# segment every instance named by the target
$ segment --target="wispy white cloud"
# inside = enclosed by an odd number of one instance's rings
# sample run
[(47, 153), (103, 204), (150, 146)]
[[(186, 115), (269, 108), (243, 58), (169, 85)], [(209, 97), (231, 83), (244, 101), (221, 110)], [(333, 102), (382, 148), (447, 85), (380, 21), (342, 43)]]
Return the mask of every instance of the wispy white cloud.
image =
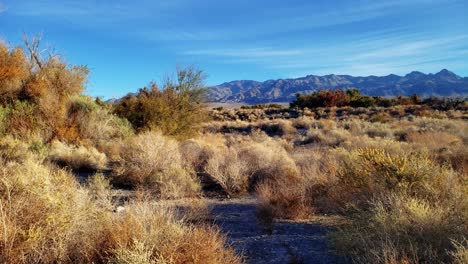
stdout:
[[(395, 57), (412, 56), (426, 54), (432, 49), (443, 49), (449, 51), (455, 49), (459, 47), (460, 43), (466, 43), (466, 40), (468, 40), (468, 35), (461, 35), (459, 36), (430, 39), (418, 40), (400, 43), (393, 41), (386, 45), (389, 46), (375, 48), (369, 51), (357, 54), (347, 59), (347, 60), (352, 61), (368, 59), (379, 59), (390, 58), (395, 59)], [(371, 45), (376, 43), (368, 43)]]
[[(170, 42), (187, 40), (192, 41), (214, 41), (254, 39), (264, 36), (270, 36), (295, 31), (313, 29), (346, 24), (369, 20), (399, 12), (410, 6), (439, 3), (443, 0), (399, 0), (387, 1), (361, 0), (349, 2), (345, 1), (335, 5), (322, 6), (312, 2), (305, 2), (300, 5), (295, 4), (290, 7), (281, 6), (281, 8), (269, 5), (269, 1), (265, 0), (264, 8), (254, 16), (249, 16), (245, 22), (241, 16), (230, 16), (232, 23), (215, 22), (209, 21), (202, 23), (194, 16), (188, 18), (187, 11), (195, 8), (199, 10), (208, 9), (219, 4), (208, 1), (167, 0), (157, 1), (148, 0), (128, 1), (119, 0), (111, 1), (83, 0), (79, 1), (64, 0), (60, 1), (52, 0), (11, 0), (11, 12), (16, 15), (34, 17), (69, 18), (74, 24), (97, 27), (112, 27), (115, 23), (128, 19), (140, 21), (147, 18), (147, 23), (138, 23), (138, 27), (132, 28), (132, 32), (123, 32), (128, 35), (137, 36), (148, 41), (163, 41)], [(173, 23), (184, 19), (190, 19), (182, 25), (173, 26)], [(239, 5), (246, 5), (247, 1), (239, 1)], [(221, 13), (229, 10), (216, 10)], [(211, 14), (200, 14), (200, 16), (206, 16)], [(457, 0), (447, 0), (451, 2)]]
[(242, 58), (266, 58), (292, 56), (296, 55), (300, 55), (304, 54), (307, 50), (295, 49), (283, 49), (261, 48), (248, 48), (244, 49), (213, 49), (199, 50), (187, 51), (183, 54), (190, 55), (198, 55), (221, 56)]
[(232, 64), (250, 64), (262, 68), (280, 71), (291, 77), (303, 76), (310, 73), (323, 74), (335, 73), (346, 74), (352, 74), (385, 75), (390, 73), (403, 74), (413, 70), (432, 70), (447, 67), (462, 67), (462, 60), (467, 59), (468, 35), (463, 34), (434, 37), (421, 34), (403, 31), (383, 31), (372, 34), (367, 33), (364, 37), (358, 36), (354, 39), (346, 40), (342, 43), (332, 42), (305, 48), (304, 46), (291, 46), (284, 48), (255, 48), (251, 47), (186, 51), (182, 54), (204, 58), (211, 57), (216, 61)]
[(78, 1), (64, 0), (60, 1), (52, 0), (37, 0), (33, 1), (23, 0), (15, 0), (10, 3), (12, 13), (20, 16), (37, 17), (67, 17), (80, 18), (79, 23), (87, 24), (89, 20), (93, 21), (101, 17), (103, 23), (111, 23), (116, 20), (121, 20), (127, 18), (147, 17), (159, 12), (163, 13), (169, 9), (180, 6), (182, 0), (161, 1), (141, 0), (136, 4), (132, 1), (106, 1), (84, 0)]
[[(261, 70), (270, 70), (296, 77), (305, 73), (341, 73), (358, 74), (363, 72), (371, 74), (400, 73), (410, 68), (422, 70), (444, 64), (444, 68), (460, 64), (463, 59), (468, 60), (468, 35), (458, 35), (443, 25), (435, 30), (425, 25), (431, 22), (414, 19), (408, 24), (407, 16), (436, 10), (440, 6), (467, 0), (396, 0), (384, 1), (366, 0), (326, 2), (304, 1), (300, 4), (286, 4), (271, 0), (264, 0), (264, 4), (250, 5), (248, 0), (231, 1), (228, 6), (235, 6), (238, 10), (227, 10), (226, 4), (208, 0), (138, 0), (134, 1), (118, 0), (99, 1), (95, 0), (74, 1), (70, 0), (6, 0), (11, 14), (30, 18), (45, 17), (62, 21), (67, 19), (77, 25), (107, 34), (111, 31), (123, 39), (150, 42), (156, 47), (175, 54), (168, 54), (176, 59), (200, 61), (210, 63), (254, 66)], [(235, 13), (241, 9), (246, 13)], [(262, 10), (254, 10), (260, 6)]]
[(143, 30), (134, 33), (135, 36), (151, 41), (164, 41), (168, 42), (179, 41), (211, 41), (218, 40), (227, 34), (223, 32), (219, 32), (208, 30), (200, 30), (196, 29), (192, 30), (180, 30), (173, 28), (164, 28), (162, 29), (155, 29)]
[(4, 4), (0, 3), (0, 13), (7, 11), (8, 9)]

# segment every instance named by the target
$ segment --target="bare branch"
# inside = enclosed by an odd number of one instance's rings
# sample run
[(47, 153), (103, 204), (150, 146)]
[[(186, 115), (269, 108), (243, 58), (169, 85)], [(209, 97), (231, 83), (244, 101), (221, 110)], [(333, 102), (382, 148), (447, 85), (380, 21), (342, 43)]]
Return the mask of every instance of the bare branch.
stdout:
[[(41, 58), (41, 53), (45, 52), (45, 50), (41, 51), (39, 51), (40, 44), (42, 37), (41, 35), (37, 35), (32, 37), (30, 41), (26, 35), (27, 34), (23, 34), (23, 41), (30, 54), (30, 58), (31, 62), (33, 62), (41, 69), (42, 69), (43, 65)], [(34, 64), (34, 63), (31, 64), (30, 72), (31, 71)]]

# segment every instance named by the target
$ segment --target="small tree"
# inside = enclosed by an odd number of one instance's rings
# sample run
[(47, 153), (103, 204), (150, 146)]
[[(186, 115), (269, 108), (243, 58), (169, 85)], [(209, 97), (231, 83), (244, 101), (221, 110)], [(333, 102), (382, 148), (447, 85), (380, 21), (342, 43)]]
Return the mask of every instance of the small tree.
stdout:
[[(71, 97), (78, 95), (83, 91), (87, 79), (88, 69), (84, 66), (69, 66), (59, 57), (46, 50), (39, 52), (40, 42), (40, 38), (36, 37), (31, 40), (24, 38), (27, 53), (20, 47), (11, 49), (0, 42), (0, 106), (15, 110), (17, 106), (24, 105), (30, 106), (35, 119), (39, 120), (42, 125), (30, 126), (27, 128), (35, 131), (27, 131), (28, 133), (18, 133), (22, 136), (34, 132), (40, 133), (46, 141), (54, 138), (67, 139), (66, 136), (69, 132), (70, 125), (68, 121), (67, 115)], [(16, 127), (17, 124), (24, 124), (27, 120), (27, 118), (20, 123), (17, 117), (15, 122), (9, 122), (8, 131), (16, 135), (18, 131), (25, 131), (25, 126), (20, 126)], [(48, 56), (41, 56), (43, 52), (48, 52)], [(11, 115), (4, 118), (8, 120), (12, 118)]]
[(140, 89), (136, 96), (130, 95), (126, 96), (115, 106), (114, 111), (116, 114), (129, 120), (130, 122), (137, 131), (154, 130), (160, 130), (163, 134), (174, 136), (180, 138), (186, 138), (192, 136), (196, 133), (198, 126), (206, 117), (203, 102), (203, 98), (205, 90), (204, 85), (205, 76), (202, 71), (193, 67), (177, 68), (177, 77), (175, 81), (169, 78), (164, 81), (162, 89), (159, 89), (158, 85), (153, 82), (147, 87)]

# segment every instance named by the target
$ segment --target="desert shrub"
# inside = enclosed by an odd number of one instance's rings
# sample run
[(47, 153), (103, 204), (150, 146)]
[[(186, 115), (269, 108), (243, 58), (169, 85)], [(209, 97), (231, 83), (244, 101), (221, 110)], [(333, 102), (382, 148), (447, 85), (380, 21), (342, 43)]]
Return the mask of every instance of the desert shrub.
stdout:
[(85, 214), (88, 200), (83, 191), (79, 190), (73, 177), (65, 171), (46, 167), (31, 159), (19, 162), (7, 162), (2, 159), (0, 173), (0, 222), (3, 227), (0, 237), (0, 260), (4, 263), (26, 263), (37, 262), (42, 263), (67, 262), (68, 258), (69, 243), (78, 235), (77, 231), (81, 224), (80, 219)]
[(256, 193), (259, 200), (259, 203), (257, 208), (258, 214), (263, 222), (268, 222), (268, 217), (272, 218), (293, 219), (302, 219), (310, 216), (312, 208), (307, 204), (308, 200), (305, 196), (307, 194), (305, 191), (305, 184), (299, 176), (292, 176), (278, 175), (276, 178), (267, 180), (258, 185), (256, 189)]
[(95, 204), (100, 208), (106, 210), (112, 210), (114, 205), (112, 200), (111, 189), (112, 187), (110, 183), (110, 180), (101, 173), (97, 173), (87, 179), (86, 184), (88, 194)]
[(388, 113), (384, 112), (380, 112), (371, 116), (369, 119), (370, 122), (388, 123), (392, 121), (392, 117)]
[(178, 69), (177, 74), (177, 82), (168, 81), (163, 86), (161, 91), (155, 83), (151, 83), (149, 87), (141, 88), (136, 96), (129, 95), (123, 98), (115, 107), (114, 112), (119, 116), (127, 119), (137, 131), (142, 131), (154, 129), (160, 130), (164, 134), (184, 138), (193, 136), (197, 131), (201, 122), (206, 118), (205, 111), (202, 103), (204, 90), (203, 84), (204, 76), (203, 72), (192, 67), (185, 69)]
[(460, 194), (460, 189), (458, 183), (458, 176), (452, 171), (445, 166), (441, 166), (435, 163), (424, 153), (400, 153), (397, 155), (391, 155), (382, 150), (376, 149), (361, 149), (356, 152), (351, 154), (350, 159), (345, 160), (342, 168), (338, 175), (338, 183), (335, 192), (339, 197), (335, 198), (343, 203), (354, 203), (359, 206), (365, 206), (365, 204), (376, 196), (383, 196), (393, 193), (402, 193), (411, 196), (436, 200), (443, 200)]
[(0, 136), (4, 136), (6, 133), (7, 127), (6, 120), (7, 122), (8, 113), (8, 109), (2, 106), (0, 106)]
[(369, 210), (361, 211), (353, 216), (353, 222), (344, 229), (333, 234), (333, 239), (340, 250), (353, 256), (358, 263), (446, 263), (456, 259), (459, 255), (462, 259), (463, 249), (461, 245), (465, 235), (468, 231), (465, 224), (466, 216), (462, 214), (467, 208), (459, 205), (446, 206), (432, 203), (422, 199), (396, 195), (391, 195), (382, 200), (374, 201)]
[(430, 97), (423, 100), (422, 103), (429, 106), (434, 109), (443, 110), (445, 111), (455, 109), (461, 109), (466, 106), (467, 98), (465, 97), (456, 97), (446, 98)]
[(3, 111), (4, 126), (5, 134), (9, 134), (19, 138), (28, 138), (32, 136), (32, 134), (39, 133), (39, 131), (42, 126), (41, 120), (37, 117), (36, 113), (37, 109), (35, 105), (30, 103), (26, 101), (21, 101), (17, 100), (10, 104), (6, 105)]
[(388, 98), (380, 97), (382, 96), (378, 96), (376, 97), (375, 98), (375, 103), (377, 106), (384, 107), (390, 107), (394, 105), (394, 101)]
[(68, 66), (63, 62), (57, 59), (50, 59), (43, 64), (33, 75), (30, 80), (25, 86), (25, 97), (29, 101), (37, 105), (38, 115), (43, 121), (45, 126), (41, 129), (50, 129), (51, 137), (68, 140), (69, 139), (73, 140), (77, 137), (71, 129), (73, 129), (67, 121), (67, 115), (70, 99), (73, 95), (78, 95), (84, 88), (88, 71), (85, 67), (79, 66)]
[(9, 49), (6, 45), (0, 42), (0, 103), (6, 103), (10, 102), (16, 98), (18, 93), (21, 89), (22, 85), (22, 81), (26, 79), (29, 74), (28, 69), (28, 62), (22, 48), (18, 47), (13, 49)]
[(426, 131), (422, 132), (411, 132), (406, 135), (406, 140), (409, 142), (424, 145), (431, 150), (438, 150), (442, 148), (447, 147), (453, 146), (461, 143), (461, 139), (454, 135), (446, 132), (430, 131)]
[(106, 155), (100, 152), (93, 147), (77, 146), (71, 145), (58, 141), (54, 141), (51, 145), (49, 154), (48, 159), (62, 166), (66, 166), (74, 170), (102, 170), (107, 168), (107, 163), (108, 161)]
[(135, 263), (140, 260), (158, 263), (240, 263), (240, 259), (235, 255), (233, 250), (227, 247), (224, 237), (216, 230), (209, 227), (191, 225), (181, 218), (177, 218), (175, 211), (160, 207), (148, 201), (139, 201), (126, 205), (123, 212), (113, 213), (110, 202), (109, 183), (100, 175), (94, 176), (88, 184), (89, 191), (78, 186), (73, 176), (64, 170), (43, 165), (32, 157), (19, 162), (0, 158), (0, 223), (2, 227), (0, 234), (0, 262), (5, 263)]
[(245, 193), (248, 189), (250, 180), (249, 169), (243, 161), (241, 155), (237, 149), (233, 147), (226, 147), (214, 150), (210, 153), (203, 170), (230, 195), (236, 195)]
[(129, 139), (123, 146), (120, 154), (121, 160), (115, 169), (115, 174), (113, 179), (115, 183), (132, 187), (143, 187), (151, 190), (157, 195), (161, 197), (174, 197), (191, 196), (197, 193), (200, 187), (193, 172), (184, 168), (178, 142), (168, 138), (156, 132), (146, 132)]
[(307, 218), (316, 213), (335, 213), (340, 210), (335, 202), (327, 196), (328, 188), (336, 184), (337, 180), (338, 158), (333, 152), (322, 148), (306, 148), (296, 150), (291, 155), (297, 167), (297, 174), (291, 174), (287, 175), (283, 174), (265, 181), (257, 187), (257, 195), (259, 199), (258, 212), (258, 216), (263, 223), (267, 223), (275, 218), (292, 219), (302, 219)]
[(279, 142), (272, 140), (267, 137), (260, 142), (244, 141), (227, 143), (228, 146), (209, 147), (209, 151), (205, 151), (206, 159), (203, 170), (210, 177), (223, 187), (225, 191), (232, 195), (237, 195), (242, 194), (248, 191), (254, 191), (257, 184), (269, 178), (273, 178), (283, 174), (293, 174), (297, 173), (293, 160), (290, 158), (285, 149)]
[[(214, 147), (223, 146), (225, 142), (223, 137), (213, 137), (215, 142), (211, 142), (212, 141), (205, 136), (201, 139), (191, 139), (181, 142), (180, 147), (180, 151), (185, 164), (194, 169), (198, 174), (204, 170), (204, 166), (209, 157), (212, 155)], [(213, 146), (212, 143), (216, 145)]]
[(342, 90), (330, 90), (324, 91), (326, 90), (320, 90), (308, 95), (297, 94), (295, 100), (290, 104), (291, 108), (297, 107), (302, 108), (310, 108), (325, 107), (344, 106), (349, 103), (349, 96)]
[(393, 132), (389, 127), (384, 124), (380, 123), (369, 123), (368, 127), (366, 129), (366, 133), (369, 137), (376, 138), (374, 137), (387, 138), (393, 138)]
[(455, 135), (459, 135), (461, 139), (465, 137), (465, 133), (464, 133), (467, 129), (466, 123), (454, 120), (444, 119), (438, 119), (432, 118), (422, 117), (420, 118), (415, 118), (413, 122), (415, 126), (419, 128), (420, 131), (433, 131), (446, 132)]
[(427, 150), (435, 160), (436, 160), (441, 164), (449, 164), (462, 175), (468, 170), (468, 151), (462, 142), (462, 139), (455, 135), (446, 132), (430, 131), (424, 131), (422, 132), (409, 132), (406, 136), (406, 140), (411, 143), (413, 143), (413, 148)]
[(212, 228), (189, 226), (173, 218), (174, 212), (167, 209), (155, 207), (144, 203), (137, 203), (130, 206), (125, 213), (117, 217), (111, 225), (105, 227), (102, 236), (108, 237), (103, 252), (111, 252), (110, 263), (142, 263), (171, 263), (240, 263), (240, 258), (236, 256), (233, 250), (225, 247), (226, 243), (224, 239), (219, 232)]
[(0, 159), (5, 162), (21, 162), (32, 157), (32, 154), (27, 144), (19, 140), (15, 139), (10, 136), (0, 138)]
[(372, 138), (378, 137), (383, 138), (388, 138), (392, 139), (394, 135), (392, 129), (389, 124), (381, 123), (373, 123), (365, 121), (359, 120), (351, 120), (340, 123), (340, 126), (349, 131), (352, 135), (361, 137), (365, 134)]
[(308, 131), (305, 139), (300, 142), (302, 144), (315, 144), (333, 147), (339, 146), (341, 144), (346, 141), (349, 136), (349, 132), (343, 129), (323, 130), (316, 129), (312, 129)]
[(26, 41), (28, 48), (30, 60), (26, 60), (26, 55), (20, 47), (10, 51), (2, 44), (0, 44), (0, 57), (2, 57), (0, 68), (0, 105), (10, 109), (6, 119), (3, 123), (7, 123), (7, 132), (26, 139), (32, 132), (40, 134), (47, 141), (54, 138), (65, 139), (75, 139), (76, 135), (71, 131), (67, 119), (67, 111), (71, 96), (80, 94), (84, 89), (88, 71), (85, 66), (69, 66), (57, 56), (51, 56), (45, 59), (40, 57), (37, 51), (40, 44), (36, 41), (30, 44)]
[(454, 251), (450, 252), (450, 254), (452, 258), (454, 263), (458, 264), (467, 263), (468, 261), (468, 241), (465, 237), (462, 241), (453, 241), (453, 245), (455, 249)]
[(351, 100), (349, 105), (353, 107), (364, 107), (366, 108), (374, 106), (376, 103), (374, 98), (373, 97), (365, 96), (360, 96)]
[[(94, 145), (99, 146), (117, 139), (124, 139), (134, 134), (131, 124), (127, 120), (112, 114), (106, 105), (98, 104), (90, 98), (83, 96), (73, 98), (68, 113), (70, 123), (75, 124), (77, 127), (81, 140), (88, 140)], [(99, 130), (99, 134), (95, 132)]]
[(259, 128), (269, 135), (272, 136), (278, 136), (282, 137), (287, 136), (292, 136), (290, 135), (296, 132), (296, 130), (289, 121), (285, 120), (278, 120), (276, 121), (263, 122), (259, 124), (258, 123)]
[(250, 105), (244, 105), (239, 108), (241, 109), (269, 109), (267, 108), (279, 109), (283, 108), (280, 104), (272, 103), (268, 104), (264, 104)]

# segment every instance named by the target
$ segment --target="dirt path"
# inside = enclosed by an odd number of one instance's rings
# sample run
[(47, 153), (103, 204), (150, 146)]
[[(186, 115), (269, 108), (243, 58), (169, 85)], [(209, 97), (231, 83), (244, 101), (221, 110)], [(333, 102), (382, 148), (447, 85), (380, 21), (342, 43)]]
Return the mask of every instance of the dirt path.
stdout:
[(343, 259), (336, 257), (327, 245), (326, 237), (327, 227), (316, 222), (302, 222), (278, 221), (274, 223), (272, 234), (268, 234), (262, 227), (257, 224), (255, 204), (255, 199), (249, 198), (247, 199), (235, 199), (223, 201), (212, 201), (212, 212), (215, 222), (228, 237), (229, 241), (235, 249), (245, 257), (247, 263), (256, 263), (254, 264), (266, 263), (344, 263)]

